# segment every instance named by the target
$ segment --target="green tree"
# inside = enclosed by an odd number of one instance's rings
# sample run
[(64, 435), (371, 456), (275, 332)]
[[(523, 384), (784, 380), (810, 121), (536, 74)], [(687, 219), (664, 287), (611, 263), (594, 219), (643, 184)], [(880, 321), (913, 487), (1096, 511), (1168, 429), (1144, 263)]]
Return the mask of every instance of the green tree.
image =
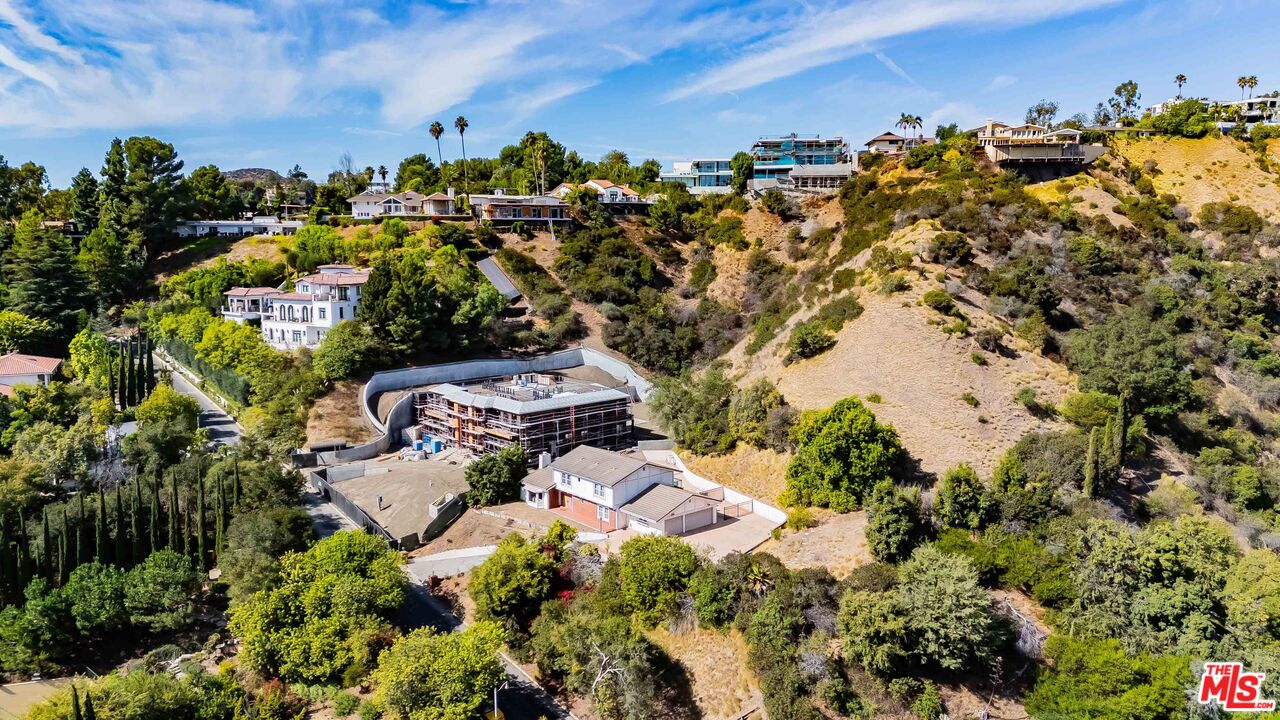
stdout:
[(232, 187), (228, 185), (222, 172), (214, 165), (207, 165), (196, 169), (182, 182), (182, 190), (186, 195), (188, 219), (201, 220), (231, 219), (240, 207)]
[(124, 190), (128, 203), (125, 214), (126, 236), (130, 244), (145, 249), (145, 257), (149, 257), (160, 249), (164, 241), (170, 238), (182, 209), (183, 201), (180, 185), (183, 162), (177, 159), (177, 154), (172, 145), (150, 137), (132, 137), (124, 142), (124, 153), (127, 160), (128, 174)]
[(373, 659), (390, 631), (389, 621), (405, 602), (408, 580), (400, 567), (400, 557), (380, 538), (361, 532), (340, 532), (317, 543), (303, 553), (284, 556), (278, 582), (231, 608), (230, 630), (242, 639), (241, 662), (254, 671), (278, 676), (287, 682), (327, 683), (347, 679), (353, 684), (373, 667)]
[(621, 546), (620, 585), (623, 598), (638, 621), (651, 626), (670, 616), (677, 610), (679, 594), (683, 592), (698, 566), (698, 560), (692, 548), (678, 538), (667, 536), (638, 536), (627, 541)]
[(687, 372), (679, 376), (660, 378), (656, 384), (656, 390), (652, 403), (654, 411), (669, 429), (673, 438), (682, 446), (700, 454), (724, 452), (732, 448), (734, 437), (730, 431), (730, 405), (736, 387), (720, 365), (714, 365), (698, 376)]
[(0, 612), (0, 665), (5, 671), (27, 673), (47, 671), (56, 668), (56, 661), (67, 656), (73, 640), (71, 609), (65, 594), (42, 577), (30, 581), (24, 592), (25, 602), (21, 607), (11, 606)]
[(136, 408), (135, 416), (141, 429), (150, 423), (158, 425), (171, 422), (176, 423), (194, 433), (198, 425), (199, 405), (195, 399), (177, 392), (171, 385), (160, 385)]
[(47, 320), (34, 318), (11, 310), (0, 310), (0, 353), (18, 352), (39, 354), (56, 334), (54, 325)]
[(447, 720), (476, 717), (491, 703), (492, 691), (504, 680), (505, 672), (497, 654), (504, 637), (502, 628), (494, 623), (481, 621), (458, 633), (442, 633), (430, 628), (417, 629), (395, 642), (379, 659), (378, 665), (371, 677), (375, 701), (394, 720)]
[(943, 477), (935, 512), (944, 526), (974, 530), (980, 529), (992, 520), (996, 508), (989, 492), (971, 466), (965, 462), (945, 472)]
[(87, 637), (98, 638), (125, 626), (129, 621), (129, 615), (125, 605), (125, 572), (117, 567), (96, 562), (89, 562), (72, 571), (62, 591), (70, 603), (71, 615), (78, 630)]
[(919, 547), (899, 569), (898, 601), (911, 634), (911, 651), (918, 658), (943, 669), (953, 671), (983, 663), (992, 656), (994, 624), (990, 599), (979, 585), (977, 572), (967, 558), (947, 554), (930, 545)]
[(1027, 711), (1034, 717), (1093, 718), (1099, 720), (1127, 720), (1133, 718), (1176, 718), (1185, 713), (1187, 702), (1186, 689), (1193, 681), (1188, 660), (1177, 656), (1130, 655), (1115, 639), (1079, 639), (1056, 633), (1047, 640), (1046, 654), (1053, 664), (1039, 675), (1025, 702)]
[(136, 292), (140, 269), (136, 249), (128, 247), (113, 231), (105, 227), (93, 229), (82, 241), (76, 260), (77, 266), (87, 278), (94, 292), (107, 307), (117, 305)]
[(367, 326), (357, 320), (348, 320), (339, 323), (326, 333), (320, 345), (313, 354), (313, 369), (323, 378), (331, 381), (351, 377), (369, 365), (376, 354), (379, 347), (377, 340)]
[(469, 487), (467, 494), (468, 503), (475, 506), (490, 506), (519, 499), (521, 481), (528, 472), (528, 460), (525, 451), (518, 444), (503, 449), (497, 453), (485, 455), (468, 465), (463, 473)]
[(237, 513), (228, 524), (218, 562), (223, 581), (228, 584), (228, 595), (234, 603), (245, 601), (255, 593), (269, 588), (278, 581), (281, 564), (280, 558), (290, 552), (302, 552), (314, 540), (315, 534), (308, 515), (299, 508), (276, 508), (255, 510)]
[(1070, 333), (1066, 345), (1066, 355), (1071, 365), (1080, 375), (1080, 386), (1083, 391), (1098, 391), (1131, 398), (1137, 411), (1159, 419), (1168, 418), (1187, 405), (1192, 396), (1191, 379), (1185, 368), (1189, 362), (1180, 350), (1176, 340), (1165, 326), (1131, 310), (1117, 315), (1098, 325)]
[(162, 550), (153, 553), (126, 574), (124, 586), (124, 603), (133, 624), (156, 632), (180, 629), (190, 624), (194, 617), (196, 596), (200, 589), (200, 576), (187, 557), (171, 550)]
[(5, 273), (9, 291), (9, 308), (34, 319), (46, 321), (57, 328), (63, 342), (69, 341), (81, 323), (78, 316), (94, 307), (87, 281), (74, 262), (71, 244), (63, 235), (42, 228), (40, 215), (27, 213), (15, 229), (13, 242), (5, 254)]
[(868, 520), (866, 535), (869, 550), (878, 561), (896, 563), (906, 558), (921, 540), (924, 530), (921, 514), (919, 492), (914, 489), (898, 489), (887, 479), (877, 484), (868, 507)]
[(424, 154), (418, 153), (405, 158), (400, 162), (395, 176), (394, 185), (395, 192), (414, 191), (425, 193), (429, 193), (436, 189), (440, 182), (440, 173), (435, 163)]
[(72, 179), (71, 188), (71, 218), (75, 223), (78, 230), (87, 233), (97, 227), (100, 212), (98, 201), (99, 186), (97, 180), (91, 171), (83, 167)]
[(840, 512), (846, 512), (858, 508), (878, 482), (889, 477), (901, 451), (898, 435), (892, 426), (878, 423), (874, 415), (856, 398), (848, 398), (837, 402), (829, 410), (805, 412), (791, 433), (799, 449), (786, 470), (787, 487), (782, 497), (783, 504), (826, 506)]
[(740, 151), (732, 156), (730, 163), (732, 173), (731, 186), (736, 194), (741, 195), (747, 191), (749, 183), (753, 176), (754, 168), (754, 159), (749, 153)]
[(477, 618), (497, 622), (507, 628), (513, 639), (519, 638), (536, 616), (541, 603), (549, 597), (554, 564), (539, 543), (532, 542), (517, 534), (509, 534), (502, 539), (494, 553), (472, 572), (468, 590), (475, 605)]
[(101, 173), (102, 181), (99, 185), (99, 195), (98, 199), (99, 217), (97, 225), (119, 236), (126, 232), (125, 218), (128, 202), (125, 186), (128, 178), (128, 171), (123, 142), (118, 138), (114, 138), (106, 155)]

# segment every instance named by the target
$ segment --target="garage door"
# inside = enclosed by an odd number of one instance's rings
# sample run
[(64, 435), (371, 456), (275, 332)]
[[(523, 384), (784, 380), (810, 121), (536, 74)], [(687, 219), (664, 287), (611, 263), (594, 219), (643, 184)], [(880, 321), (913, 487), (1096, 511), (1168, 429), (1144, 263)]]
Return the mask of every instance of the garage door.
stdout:
[(682, 517), (669, 518), (664, 525), (666, 533), (670, 535), (675, 535), (687, 532), (712, 524), (714, 518), (715, 508), (709, 507), (689, 513)]

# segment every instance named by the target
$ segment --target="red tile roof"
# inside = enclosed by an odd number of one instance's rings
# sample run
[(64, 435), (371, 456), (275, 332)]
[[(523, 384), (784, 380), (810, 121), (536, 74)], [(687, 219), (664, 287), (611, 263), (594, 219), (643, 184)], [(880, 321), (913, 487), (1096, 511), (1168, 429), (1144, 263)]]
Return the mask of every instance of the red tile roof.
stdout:
[(363, 285), (368, 279), (369, 275), (368, 271), (360, 271), (349, 273), (335, 273), (321, 272), (308, 275), (298, 279), (298, 282), (308, 282), (319, 285)]
[(56, 371), (62, 362), (60, 358), (55, 358), (23, 354), (12, 352), (0, 357), (0, 376), (34, 374), (50, 374)]

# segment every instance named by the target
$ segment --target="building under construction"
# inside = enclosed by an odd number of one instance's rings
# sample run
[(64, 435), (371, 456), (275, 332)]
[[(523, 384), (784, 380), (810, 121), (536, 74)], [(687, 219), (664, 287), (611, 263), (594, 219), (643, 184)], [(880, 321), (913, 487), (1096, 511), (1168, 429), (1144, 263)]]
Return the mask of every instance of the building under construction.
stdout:
[(613, 450), (630, 447), (633, 443), (632, 397), (624, 390), (569, 379), (553, 374), (524, 374), (482, 380), (466, 384), (445, 383), (428, 387), (415, 393), (414, 405), (424, 437), (479, 454), (493, 453), (513, 444), (521, 445), (532, 458), (545, 451), (558, 456), (581, 444)]

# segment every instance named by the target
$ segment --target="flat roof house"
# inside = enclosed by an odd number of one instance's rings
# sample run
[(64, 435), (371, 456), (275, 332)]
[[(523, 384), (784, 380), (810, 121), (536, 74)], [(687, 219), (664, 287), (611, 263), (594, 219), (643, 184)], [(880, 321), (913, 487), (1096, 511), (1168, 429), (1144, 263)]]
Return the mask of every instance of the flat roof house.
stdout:
[(477, 219), (500, 225), (509, 225), (517, 221), (523, 221), (527, 223), (544, 223), (568, 222), (569, 218), (566, 211), (566, 206), (562, 199), (553, 195), (525, 195), (509, 194), (501, 189), (491, 194), (473, 194), (468, 198)]
[(295, 234), (304, 224), (299, 220), (281, 220), (272, 214), (263, 216), (255, 216), (247, 220), (217, 220), (183, 221), (176, 226), (175, 233), (181, 238), (206, 236), (231, 237), (245, 237), (255, 235), (263, 235), (274, 236)]
[(819, 135), (805, 135), (792, 133), (788, 135), (760, 137), (753, 145), (750, 151), (753, 158), (753, 180), (757, 181), (756, 188), (767, 186), (787, 178), (796, 165), (832, 165), (851, 162), (848, 145), (842, 137), (823, 137)]
[(732, 191), (732, 171), (730, 159), (698, 159), (687, 161), (677, 161), (672, 164), (672, 171), (668, 173), (661, 173), (659, 178), (660, 182), (678, 182), (686, 185), (690, 193), (696, 195), (712, 193), (727, 193)]
[(629, 528), (642, 534), (677, 535), (715, 524), (718, 520), (718, 499), (680, 487), (673, 468), (646, 460), (643, 455), (632, 452), (620, 453), (582, 445), (554, 460), (547, 466), (531, 472), (522, 482), (522, 499), (531, 506), (555, 511), (603, 532)]
[(0, 356), (0, 395), (11, 396), (15, 385), (38, 385), (47, 386), (49, 382), (56, 374), (62, 362), (62, 359), (11, 352)]
[(547, 452), (557, 455), (585, 443), (614, 450), (631, 445), (633, 430), (631, 394), (621, 389), (573, 380), (549, 373), (528, 373), (477, 380), (466, 384), (445, 383), (430, 386), (415, 394), (414, 405), (424, 435), (442, 441), (446, 446), (460, 448), (476, 454), (492, 453), (518, 443), (531, 455)]
[(891, 132), (885, 132), (871, 139), (864, 144), (868, 152), (876, 152), (891, 155), (902, 154), (917, 146), (934, 144), (936, 140), (930, 137), (903, 137)]
[(319, 266), (316, 272), (298, 279), (292, 292), (271, 288), (232, 288), (223, 294), (227, 301), (222, 310), (223, 318), (237, 322), (260, 321), (264, 341), (278, 349), (294, 349), (302, 347), (317, 347), (328, 330), (340, 322), (356, 318), (362, 288), (369, 278), (368, 270), (358, 270), (351, 265), (331, 264)]

